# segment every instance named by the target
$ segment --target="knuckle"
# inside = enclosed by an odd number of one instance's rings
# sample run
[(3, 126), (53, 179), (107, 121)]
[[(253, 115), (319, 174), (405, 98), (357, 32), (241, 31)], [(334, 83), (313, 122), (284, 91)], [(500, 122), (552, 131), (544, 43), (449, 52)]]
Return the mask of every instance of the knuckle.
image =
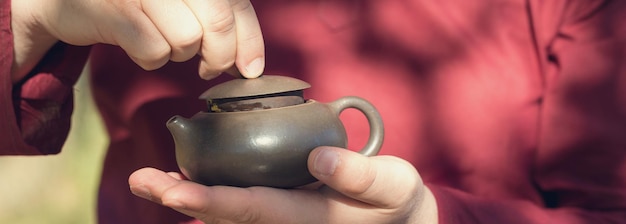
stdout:
[(361, 195), (367, 193), (371, 189), (374, 184), (377, 177), (377, 172), (369, 161), (365, 163), (362, 163), (353, 168), (357, 171), (352, 174), (354, 175), (350, 182), (346, 183), (345, 188), (343, 191), (349, 194), (354, 195)]
[[(235, 62), (234, 58), (222, 58), (221, 61), (213, 60), (207, 60), (207, 63), (205, 68), (204, 69), (209, 72), (213, 72), (213, 73), (226, 71), (227, 70), (233, 66)], [(218, 57), (214, 58), (217, 59), (217, 58)]]
[(256, 210), (248, 206), (241, 212), (241, 214), (235, 217), (233, 221), (237, 223), (247, 224), (250, 223), (258, 223), (260, 220), (260, 216), (257, 212), (253, 212)]
[(129, 56), (141, 67), (146, 70), (154, 70), (160, 68), (168, 62), (170, 53), (170, 47), (155, 47), (150, 51), (146, 51), (141, 53), (135, 54), (129, 53)]
[(200, 42), (198, 37), (198, 39), (189, 38), (189, 39), (184, 40), (171, 44), (172, 53), (171, 54), (171, 60), (176, 62), (180, 62), (185, 61), (190, 59), (196, 55), (200, 46)]
[(397, 157), (391, 156), (386, 156), (381, 159), (388, 159), (392, 167), (390, 167), (394, 172), (390, 174), (388, 178), (390, 178), (389, 182), (394, 182), (390, 184), (396, 184), (401, 183), (405, 186), (404, 191), (400, 191), (396, 192), (398, 195), (397, 200), (391, 201), (388, 202), (387, 207), (401, 207), (401, 205), (409, 203), (415, 199), (423, 191), (424, 185), (422, 180), (419, 174), (413, 165), (407, 161)]
[(416, 169), (412, 164), (405, 160), (398, 157), (392, 156), (387, 156), (392, 160), (399, 166), (398, 168), (398, 176), (402, 178), (409, 178), (411, 182), (415, 182), (418, 185), (422, 185), (423, 183), (421, 178)]
[(245, 11), (251, 9), (252, 9), (253, 6), (249, 0), (231, 0), (231, 6), (234, 12), (235, 11)]
[(243, 44), (254, 45), (263, 45), (263, 37), (261, 32), (252, 32), (249, 34), (244, 36), (239, 40), (237, 40), (243, 43)]
[(205, 28), (206, 32), (221, 33), (227, 33), (232, 32), (235, 28), (235, 19), (233, 14), (231, 10), (221, 10), (216, 13), (208, 23)]
[(141, 12), (142, 12), (141, 5), (140, 1), (124, 0), (116, 3), (107, 5), (107, 6), (112, 7), (120, 13), (126, 16), (131, 16), (136, 15)]
[(177, 40), (173, 45), (177, 46), (177, 48), (187, 48), (199, 45), (202, 38), (202, 30), (200, 29), (187, 29), (185, 29), (190, 31), (188, 32), (182, 32), (178, 34), (178, 36)]
[[(249, 203), (239, 210), (239, 212), (233, 215), (232, 220), (233, 222), (238, 223), (246, 224), (251, 223), (259, 223), (261, 220), (261, 215), (257, 207), (251, 206), (255, 203)], [(250, 188), (249, 189), (250, 197), (253, 201), (255, 199), (254, 195), (257, 194), (262, 194), (264, 193), (258, 190), (260, 189), (256, 187), (252, 187)]]
[(162, 36), (146, 27), (146, 25), (149, 21), (145, 16), (138, 1), (124, 0), (114, 6), (117, 13), (118, 17), (113, 18), (111, 24), (106, 27), (110, 30), (99, 30), (100, 36), (104, 39), (110, 39), (111, 44), (119, 45), (137, 65), (146, 70), (152, 70), (160, 68), (168, 62), (172, 49)]
[(215, 67), (218, 71), (225, 71), (232, 67), (234, 65), (235, 61), (234, 59), (227, 59), (222, 63), (221, 63)]
[(416, 169), (412, 164), (405, 160), (398, 157), (392, 156), (380, 156), (379, 158), (382, 160), (387, 160), (386, 164), (389, 164), (389, 170), (394, 170), (386, 176), (393, 177), (396, 179), (401, 179), (405, 183), (411, 183), (415, 186), (421, 186), (423, 183), (421, 178)]

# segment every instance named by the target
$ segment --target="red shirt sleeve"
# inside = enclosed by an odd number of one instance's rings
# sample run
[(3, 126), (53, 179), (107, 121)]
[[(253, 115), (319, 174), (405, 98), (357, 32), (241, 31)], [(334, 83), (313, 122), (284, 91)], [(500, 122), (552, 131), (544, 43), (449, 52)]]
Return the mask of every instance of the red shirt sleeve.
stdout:
[(11, 67), (13, 60), (13, 36), (11, 31), (10, 0), (1, 0), (0, 5), (0, 120), (0, 155), (29, 155), (58, 153), (62, 147), (69, 131), (71, 114), (73, 107), (73, 87), (83, 68), (89, 52), (89, 47), (75, 47), (59, 43), (53, 47), (33, 70), (23, 82), (13, 85), (11, 79)]

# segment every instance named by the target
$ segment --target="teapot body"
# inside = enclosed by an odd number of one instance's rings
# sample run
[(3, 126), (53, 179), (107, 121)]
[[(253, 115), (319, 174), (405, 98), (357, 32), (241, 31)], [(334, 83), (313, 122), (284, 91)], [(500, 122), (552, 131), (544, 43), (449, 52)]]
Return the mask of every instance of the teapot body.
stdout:
[(225, 185), (241, 187), (256, 186), (266, 186), (284, 188), (294, 187), (310, 183), (316, 180), (308, 171), (307, 164), (308, 155), (315, 148), (319, 146), (329, 146), (346, 147), (347, 143), (345, 129), (338, 117), (339, 112), (325, 104), (310, 100), (302, 104), (265, 110), (217, 113), (199, 112), (188, 120), (176, 115), (166, 123), (174, 138), (177, 162), (183, 174), (191, 180), (206, 185)]

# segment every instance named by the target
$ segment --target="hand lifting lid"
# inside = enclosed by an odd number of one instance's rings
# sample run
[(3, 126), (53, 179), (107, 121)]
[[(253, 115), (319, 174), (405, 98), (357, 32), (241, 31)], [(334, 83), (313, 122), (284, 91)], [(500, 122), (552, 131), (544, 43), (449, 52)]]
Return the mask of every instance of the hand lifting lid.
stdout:
[(307, 161), (310, 151), (319, 146), (334, 146), (346, 148), (347, 143), (345, 128), (338, 116), (346, 108), (355, 108), (364, 113), (368, 120), (370, 128), (370, 136), (368, 142), (359, 152), (368, 156), (377, 155), (383, 140), (383, 124), (380, 116), (372, 104), (359, 97), (344, 97), (329, 103), (321, 103), (314, 100), (304, 100), (303, 91), (311, 86), (307, 83), (297, 79), (284, 76), (264, 75), (255, 79), (234, 79), (215, 86), (204, 92), (199, 98), (208, 102), (208, 110), (200, 112), (189, 119), (178, 116), (172, 117), (166, 124), (175, 141), (177, 162), (183, 174), (193, 181), (207, 185), (225, 185), (242, 187), (261, 186), (288, 188), (306, 184), (316, 181), (307, 170)]

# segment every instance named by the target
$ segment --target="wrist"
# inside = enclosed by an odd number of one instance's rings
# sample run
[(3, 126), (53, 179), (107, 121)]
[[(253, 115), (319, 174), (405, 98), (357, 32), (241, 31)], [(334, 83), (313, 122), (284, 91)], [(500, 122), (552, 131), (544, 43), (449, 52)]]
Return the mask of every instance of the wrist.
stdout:
[(40, 15), (36, 12), (41, 12), (42, 4), (37, 4), (33, 2), (25, 0), (13, 0), (11, 3), (11, 29), (13, 36), (13, 61), (11, 69), (11, 73), (12, 83), (14, 84), (22, 80), (39, 62), (45, 54), (58, 40), (47, 32), (41, 22)]

